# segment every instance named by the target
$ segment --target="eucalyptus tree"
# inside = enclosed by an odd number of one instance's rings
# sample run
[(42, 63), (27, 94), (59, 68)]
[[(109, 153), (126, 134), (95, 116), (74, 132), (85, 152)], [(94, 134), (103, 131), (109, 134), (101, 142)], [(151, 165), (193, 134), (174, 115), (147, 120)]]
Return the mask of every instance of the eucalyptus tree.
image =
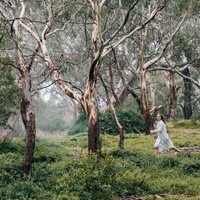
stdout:
[[(116, 54), (120, 63), (120, 54), (125, 56), (126, 62), (123, 62), (123, 67), (119, 74), (121, 78), (115, 90), (115, 94), (112, 98), (112, 102), (116, 106), (123, 102), (129, 92), (132, 94), (138, 103), (138, 105), (146, 120), (147, 129), (146, 133), (150, 133), (150, 126), (151, 116), (159, 107), (148, 105), (152, 104), (148, 94), (149, 87), (147, 87), (147, 75), (153, 77), (156, 75), (151, 75), (150, 71), (157, 71), (161, 69), (170, 74), (170, 79), (168, 83), (169, 87), (169, 96), (167, 98), (168, 103), (166, 104), (167, 108), (167, 115), (170, 117), (174, 117), (176, 106), (177, 91), (178, 91), (180, 87), (176, 88), (174, 80), (174, 73), (179, 75), (199, 88), (198, 80), (182, 73), (188, 66), (188, 64), (198, 60), (198, 55), (193, 55), (189, 63), (182, 59), (178, 62), (174, 59), (175, 55), (180, 58), (183, 58), (184, 52), (176, 51), (178, 47), (182, 51), (190, 46), (192, 42), (193, 46), (194, 52), (198, 52), (197, 37), (193, 35), (193, 42), (187, 37), (186, 30), (192, 30), (188, 29), (188, 25), (193, 21), (191, 28), (196, 32), (194, 26), (198, 27), (198, 21), (197, 16), (192, 13), (191, 15), (191, 7), (195, 8), (199, 4), (198, 1), (187, 1), (187, 4), (183, 4), (183, 1), (172, 1), (162, 14), (156, 16), (154, 20), (145, 27), (137, 37), (133, 37), (123, 46), (124, 50), (124, 54), (120, 52)], [(180, 40), (181, 45), (176, 42), (179, 38), (179, 34), (184, 34), (185, 38), (190, 44), (183, 45)], [(134, 89), (138, 83), (138, 80), (140, 80), (141, 91), (135, 93)], [(190, 93), (184, 94), (185, 100)], [(143, 11), (149, 12), (144, 6)], [(182, 4), (182, 10), (178, 9)], [(133, 43), (135, 47), (130, 47)], [(124, 65), (129, 66), (124, 69)], [(180, 21), (177, 22), (178, 16)], [(152, 81), (148, 81), (150, 85)], [(124, 58), (121, 56), (121, 60)], [(164, 81), (164, 76), (162, 75), (163, 79)]]
[(19, 26), (19, 20), (24, 14), (25, 10), (20, 6), (18, 2), (6, 2), (4, 1), (0, 3), (1, 19), (4, 23), (6, 29), (10, 28), (10, 35), (9, 44), (7, 44), (7, 48), (4, 52), (11, 61), (8, 65), (12, 66), (14, 68), (13, 72), (15, 72), (15, 76), (19, 76), (19, 86), (21, 89), (21, 115), (23, 123), (25, 127), (26, 133), (26, 144), (23, 162), (22, 167), (24, 172), (27, 174), (30, 172), (34, 154), (36, 129), (35, 122), (35, 114), (34, 107), (31, 94), (31, 71), (34, 61), (36, 54), (38, 50), (37, 46), (34, 46), (35, 50), (31, 50), (25, 49), (24, 43), (28, 42), (28, 39), (21, 30)]
[[(148, 16), (144, 17), (142, 21), (136, 22), (138, 21), (131, 20), (130, 27), (126, 32), (122, 32), (123, 27), (129, 20), (130, 15), (132, 16), (138, 12), (134, 13), (133, 10), (138, 10), (141, 5), (139, 0), (132, 2), (123, 1), (126, 15), (120, 24), (116, 23), (112, 20), (112, 14), (108, 8), (110, 4), (112, 7), (112, 2), (108, 2), (104, 0), (98, 1), (87, 0), (89, 1), (76, 1), (75, 3), (81, 7), (77, 12), (82, 12), (84, 11), (88, 13), (88, 21), (84, 24), (87, 35), (86, 39), (88, 43), (89, 50), (88, 63), (87, 78), (84, 83), (84, 91), (65, 78), (57, 67), (49, 50), (48, 45), (48, 37), (50, 41), (51, 36), (57, 33), (57, 31), (67, 29), (68, 23), (65, 18), (61, 18), (63, 22), (63, 26), (60, 28), (55, 28), (54, 24), (55, 12), (54, 12), (58, 7), (63, 9), (63, 2), (45, 1), (47, 4), (45, 12), (47, 14), (46, 21), (42, 28), (38, 31), (36, 24), (30, 25), (27, 21), (24, 16), (16, 19), (22, 28), (26, 30), (35, 40), (39, 44), (45, 64), (50, 73), (52, 79), (56, 84), (65, 94), (74, 99), (81, 104), (89, 119), (88, 126), (88, 151), (96, 152), (100, 150), (99, 130), (97, 110), (94, 95), (96, 90), (95, 88), (101, 63), (106, 56), (114, 49), (118, 47), (128, 38), (140, 30), (153, 19), (157, 14), (160, 11), (164, 8), (167, 1), (161, 1), (157, 3), (155, 2), (151, 8)], [(114, 12), (114, 19), (121, 17), (120, 12)], [(24, 11), (26, 2), (20, 1), (21, 7)], [(101, 17), (105, 14), (107, 20), (103, 21)], [(67, 0), (64, 5), (65, 7), (67, 2), (69, 6), (69, 3)], [(90, 42), (88, 42), (88, 35), (90, 38)], [(46, 7), (40, 7), (44, 9)]]
[[(126, 65), (129, 67), (123, 67), (119, 74), (121, 78), (117, 85), (115, 89), (117, 95), (113, 95), (112, 101), (115, 106), (123, 102), (125, 98), (129, 92), (134, 96), (145, 119), (146, 129), (146, 133), (149, 134), (151, 125), (151, 115), (156, 111), (162, 106), (150, 105), (150, 101), (148, 93), (147, 82), (147, 73), (149, 69), (155, 68), (155, 64), (159, 62), (157, 61), (163, 62), (167, 51), (178, 32), (185, 21), (186, 20), (187, 12), (183, 14), (181, 12), (179, 22), (173, 21), (168, 20), (168, 11), (170, 4), (165, 10), (165, 11), (156, 16), (152, 22), (144, 26), (141, 30), (136, 36), (132, 36), (132, 41), (130, 40), (123, 45), (124, 51), (125, 59), (127, 60)], [(147, 18), (152, 5), (145, 2), (147, 3), (142, 5), (140, 16), (144, 17), (142, 14), (146, 13)], [(133, 90), (132, 86), (138, 84), (139, 84), (140, 90), (139, 95)], [(171, 28), (165, 27), (167, 22)], [(137, 20), (139, 21), (143, 19), (143, 18)], [(131, 48), (134, 51), (130, 51)], [(120, 54), (119, 50), (117, 54)], [(129, 46), (133, 45), (132, 48)]]
[(172, 10), (172, 12), (184, 13), (187, 9), (188, 15), (187, 19), (179, 32), (173, 42), (164, 62), (156, 66), (155, 70), (161, 70), (168, 71), (171, 75), (172, 80), (176, 73), (180, 77), (178, 78), (176, 75), (176, 79), (182, 78), (182, 83), (178, 87), (171, 90), (169, 102), (169, 108), (168, 115), (170, 115), (170, 103), (172, 108), (176, 101), (177, 91), (180, 91), (178, 96), (181, 96), (183, 100), (182, 102), (178, 102), (182, 109), (184, 118), (187, 119), (191, 118), (192, 114), (192, 100), (196, 92), (198, 95), (200, 86), (199, 81), (199, 58), (200, 54), (199, 47), (199, 22), (200, 24), (199, 15), (199, 9), (200, 5), (199, 1), (186, 1), (178, 0)]

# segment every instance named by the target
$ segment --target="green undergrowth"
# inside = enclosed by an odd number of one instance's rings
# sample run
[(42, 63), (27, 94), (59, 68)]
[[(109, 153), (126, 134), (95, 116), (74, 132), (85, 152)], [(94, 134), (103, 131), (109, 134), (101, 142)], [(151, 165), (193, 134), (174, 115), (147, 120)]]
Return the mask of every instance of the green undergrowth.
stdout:
[(173, 124), (173, 127), (178, 128), (193, 129), (200, 129), (200, 119), (195, 119), (195, 118), (191, 120), (179, 120), (175, 121), (171, 124)]
[[(145, 199), (181, 199), (186, 200), (199, 199), (200, 191), (200, 153), (188, 153), (184, 152), (176, 154), (172, 151), (166, 152), (160, 156), (157, 156), (152, 148), (155, 141), (155, 135), (148, 136), (131, 133), (126, 134), (125, 145), (125, 150), (117, 150), (118, 136), (102, 135), (101, 139), (102, 151), (99, 155), (87, 154), (87, 133), (82, 133), (74, 136), (62, 137), (37, 138), (33, 167), (29, 176), (25, 176), (21, 170), (21, 164), (23, 157), (24, 140), (20, 139), (10, 141), (6, 141), (0, 145), (0, 199), (37, 199), (96, 200), (103, 200), (122, 199), (127, 196), (141, 196)], [(199, 129), (177, 127), (170, 123), (169, 128), (170, 136), (177, 147), (188, 146), (200, 146), (200, 134)]]

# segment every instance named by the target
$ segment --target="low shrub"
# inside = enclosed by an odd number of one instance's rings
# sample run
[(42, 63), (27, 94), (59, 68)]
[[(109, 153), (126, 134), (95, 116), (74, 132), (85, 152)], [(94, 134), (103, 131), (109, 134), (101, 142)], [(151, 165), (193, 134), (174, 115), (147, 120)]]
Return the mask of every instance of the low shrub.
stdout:
[(178, 167), (180, 165), (180, 161), (176, 158), (178, 157), (170, 156), (164, 156), (166, 157), (162, 157), (159, 161), (159, 166), (163, 168), (171, 168)]
[(116, 160), (111, 156), (108, 155), (98, 156), (93, 155), (88, 157), (82, 157), (79, 161), (75, 160), (68, 162), (67, 167), (67, 171), (60, 176), (56, 181), (56, 187), (58, 191), (64, 190), (68, 191), (78, 197), (82, 200), (97, 200), (95, 199), (104, 200), (102, 199), (110, 200), (117, 196), (125, 196), (129, 195), (136, 194), (141, 190), (145, 190), (143, 188), (144, 186), (146, 190), (146, 187), (143, 175), (140, 175), (140, 169), (135, 169), (135, 167), (129, 163), (120, 159)]
[(179, 120), (174, 122), (173, 125), (175, 128), (179, 128), (192, 129), (196, 129), (200, 128), (200, 120), (198, 119), (192, 118), (194, 119), (188, 120)]
[[(143, 117), (138, 113), (131, 111), (117, 111), (117, 115), (121, 124), (123, 127), (125, 131), (125, 132), (130, 133), (130, 132), (139, 133), (143, 132), (145, 129)], [(102, 133), (106, 133), (114, 135), (117, 135), (119, 131), (118, 130), (117, 126), (114, 120), (114, 118), (111, 112), (107, 111), (103, 113), (99, 113), (99, 118), (100, 130)], [(76, 134), (78, 133), (87, 131), (87, 123), (88, 121), (86, 115), (82, 112), (79, 117), (75, 123), (71, 128), (69, 131), (69, 134)]]
[(11, 140), (5, 139), (7, 140), (2, 141), (4, 142), (0, 144), (0, 153), (7, 153), (11, 152), (14, 153), (18, 153), (22, 154), (24, 150), (23, 148), (24, 148), (22, 143), (18, 143), (18, 145), (16, 145), (16, 143)]
[(68, 131), (69, 134), (71, 135), (83, 132), (86, 132), (87, 131), (87, 127), (88, 121), (86, 114), (84, 112), (80, 112), (80, 114), (78, 118), (74, 124)]
[(198, 162), (194, 163), (187, 163), (183, 165), (183, 173), (189, 175), (193, 175), (195, 177), (200, 177), (200, 163)]

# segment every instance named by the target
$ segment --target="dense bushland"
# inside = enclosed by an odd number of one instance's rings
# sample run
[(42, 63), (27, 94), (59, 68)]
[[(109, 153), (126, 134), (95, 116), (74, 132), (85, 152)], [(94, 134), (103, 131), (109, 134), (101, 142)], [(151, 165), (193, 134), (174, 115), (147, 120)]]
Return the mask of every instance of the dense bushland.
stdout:
[[(9, 141), (4, 141), (0, 146), (0, 193), (1, 199), (56, 199), (79, 200), (91, 200), (95, 199), (102, 200), (107, 200), (116, 199), (119, 197), (135, 195), (136, 196), (143, 196), (147, 199), (153, 199), (153, 195), (157, 195), (166, 194), (171, 199), (198, 199), (200, 188), (200, 154), (183, 152), (179, 154), (174, 154), (174, 152), (168, 152), (158, 157), (155, 153), (152, 147), (155, 140), (154, 136), (148, 136), (136, 134), (126, 134), (125, 146), (125, 150), (117, 150), (118, 137), (110, 135), (103, 135), (101, 140), (103, 149), (100, 155), (87, 155), (87, 135), (84, 133), (72, 136), (63, 137), (37, 138), (36, 146), (36, 150), (33, 167), (30, 175), (26, 176), (22, 173), (21, 169), (24, 141), (20, 139)], [(199, 129), (191, 128), (193, 122), (188, 121), (182, 126), (189, 125), (188, 129), (182, 128), (175, 128), (179, 122), (168, 124), (171, 136), (176, 146), (180, 147), (195, 146), (200, 146), (200, 140)]]

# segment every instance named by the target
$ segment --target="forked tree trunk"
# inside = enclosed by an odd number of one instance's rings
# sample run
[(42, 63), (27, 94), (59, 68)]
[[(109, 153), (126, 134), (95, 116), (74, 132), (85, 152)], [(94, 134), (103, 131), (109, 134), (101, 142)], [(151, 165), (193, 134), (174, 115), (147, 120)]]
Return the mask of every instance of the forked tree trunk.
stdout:
[(26, 132), (26, 144), (23, 162), (22, 165), (23, 171), (27, 174), (29, 174), (32, 165), (34, 152), (35, 146), (36, 127), (35, 124), (35, 114), (33, 106), (32, 99), (30, 94), (31, 82), (30, 75), (28, 74), (22, 76), (22, 95), (21, 108), (21, 112), (22, 120), (24, 124)]

